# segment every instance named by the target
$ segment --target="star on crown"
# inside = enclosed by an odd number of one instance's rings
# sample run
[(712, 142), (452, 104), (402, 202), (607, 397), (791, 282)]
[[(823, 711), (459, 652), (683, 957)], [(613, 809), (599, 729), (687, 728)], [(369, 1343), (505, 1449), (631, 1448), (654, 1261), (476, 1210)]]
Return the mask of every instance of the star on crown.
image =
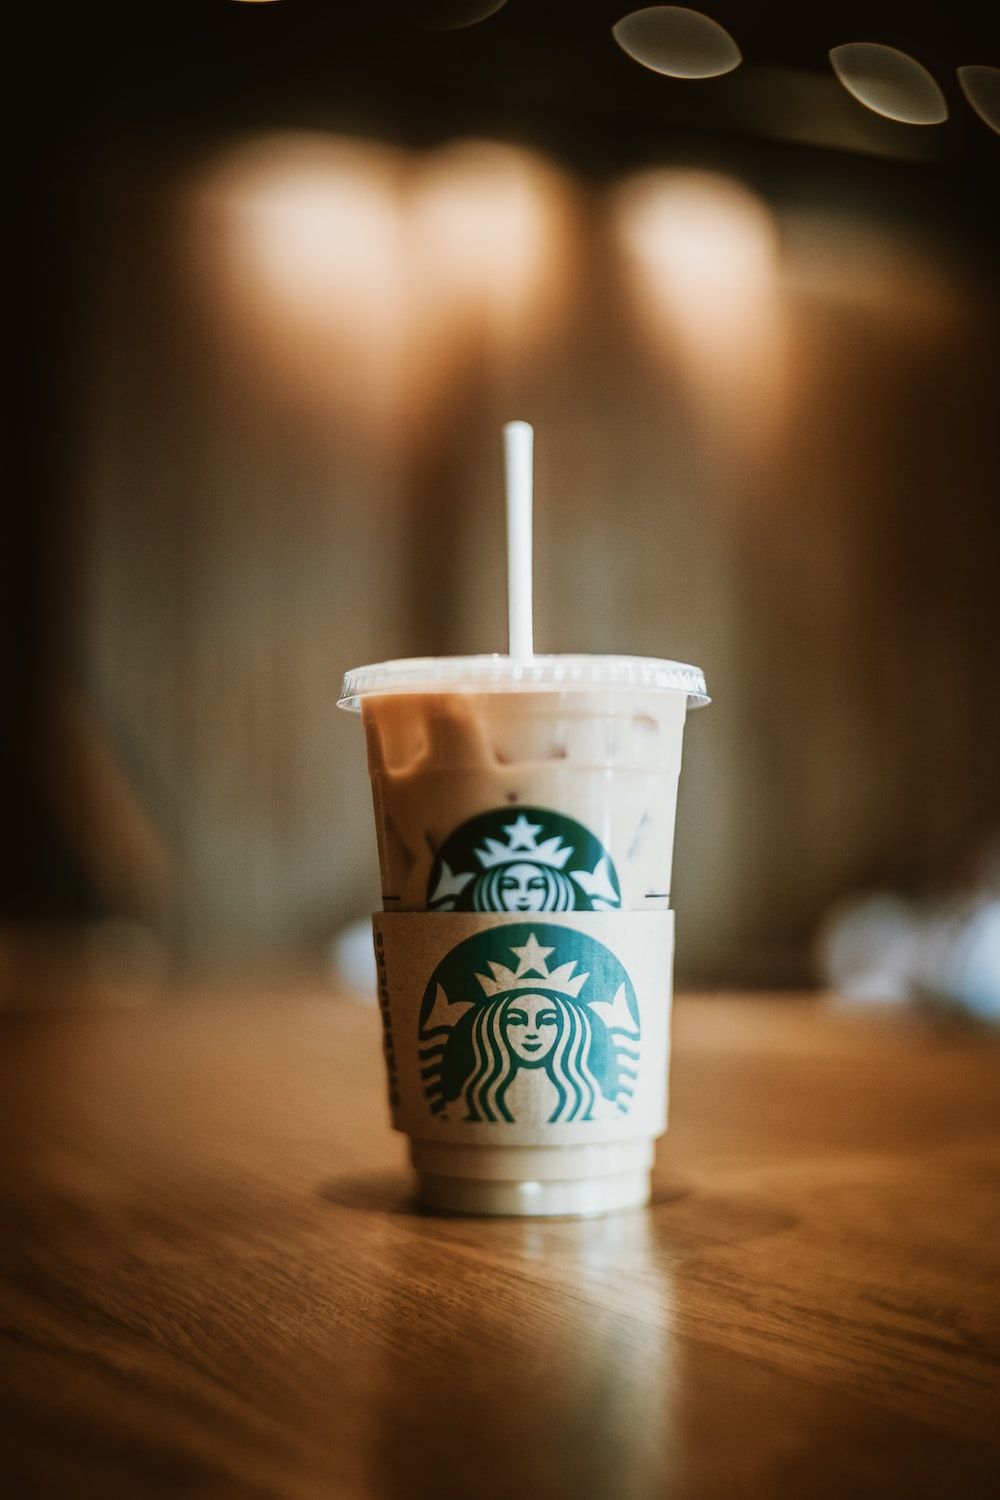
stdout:
[(492, 837), (485, 838), (485, 848), (476, 848), (475, 853), (483, 869), (489, 869), (506, 862), (517, 862), (520, 855), (526, 862), (544, 865), (562, 870), (573, 852), (573, 846), (562, 846), (562, 839), (558, 834), (542, 843), (538, 843), (538, 836), (543, 830), (543, 824), (532, 824), (522, 812), (513, 824), (503, 825), (503, 831), (510, 836), (506, 844)]
[(574, 975), (577, 961), (572, 960), (551, 971), (546, 961), (555, 950), (540, 945), (532, 932), (523, 946), (512, 946), (511, 951), (519, 960), (515, 970), (491, 960), (487, 961), (493, 978), (482, 974), (476, 975), (484, 994), (488, 998), (514, 990), (531, 990), (539, 987), (577, 998), (590, 973)]

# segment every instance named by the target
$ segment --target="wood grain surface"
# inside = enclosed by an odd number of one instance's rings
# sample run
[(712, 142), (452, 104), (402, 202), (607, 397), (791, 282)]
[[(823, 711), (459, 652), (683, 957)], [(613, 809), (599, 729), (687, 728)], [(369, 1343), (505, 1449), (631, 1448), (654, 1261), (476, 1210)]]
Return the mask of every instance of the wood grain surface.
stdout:
[(671, 1135), (660, 1146), (653, 1208), (588, 1222), (481, 1221), (420, 1215), (410, 1201), (403, 1142), (386, 1128), (376, 1012), (357, 1001), (319, 994), (222, 997), (210, 1004), (3, 1019), (0, 1107), (4, 1201), (0, 1293), (6, 1347), (2, 1359), (4, 1493), (16, 1497), (448, 1497), (983, 1496), (1000, 1483), (1000, 1299), (997, 1280), (1000, 1050), (994, 1038), (913, 1019), (860, 1018), (811, 1000), (683, 999), (677, 1006)]

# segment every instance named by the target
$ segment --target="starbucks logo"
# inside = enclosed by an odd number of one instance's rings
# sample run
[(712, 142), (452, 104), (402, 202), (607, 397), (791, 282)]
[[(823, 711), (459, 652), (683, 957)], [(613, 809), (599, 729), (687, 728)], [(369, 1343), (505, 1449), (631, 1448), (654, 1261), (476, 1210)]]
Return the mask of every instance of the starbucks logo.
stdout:
[(438, 966), (427, 987), (420, 1014), (419, 1051), (425, 1094), (435, 1115), (446, 1120), (551, 1123), (607, 1119), (629, 1113), (639, 1065), (640, 1018), (634, 988), (625, 969), (612, 952), (590, 936), (558, 925), (510, 924), (478, 933), (456, 946)]
[(433, 863), (428, 886), (428, 907), (436, 911), (553, 911), (618, 909), (621, 904), (620, 886), (612, 861), (600, 842), (580, 824), (555, 812), (531, 807), (522, 809), (515, 819), (508, 808), (481, 814), (465, 822), (446, 839)]

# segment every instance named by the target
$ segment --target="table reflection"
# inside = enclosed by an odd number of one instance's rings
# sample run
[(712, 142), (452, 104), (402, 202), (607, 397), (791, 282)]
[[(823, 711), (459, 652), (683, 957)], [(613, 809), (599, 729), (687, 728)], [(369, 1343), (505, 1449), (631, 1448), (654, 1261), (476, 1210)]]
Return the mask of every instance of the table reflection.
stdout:
[[(672, 1281), (668, 1260), (657, 1248), (648, 1213), (636, 1212), (587, 1221), (400, 1220), (412, 1230), (404, 1234), (380, 1314), (386, 1329), (384, 1384), (371, 1450), (371, 1481), (378, 1493), (402, 1497), (467, 1495), (473, 1486), (478, 1496), (534, 1494), (554, 1497), (661, 1494), (675, 1439), (672, 1408), (677, 1387)], [(444, 1250), (457, 1273), (443, 1281), (438, 1263)]]

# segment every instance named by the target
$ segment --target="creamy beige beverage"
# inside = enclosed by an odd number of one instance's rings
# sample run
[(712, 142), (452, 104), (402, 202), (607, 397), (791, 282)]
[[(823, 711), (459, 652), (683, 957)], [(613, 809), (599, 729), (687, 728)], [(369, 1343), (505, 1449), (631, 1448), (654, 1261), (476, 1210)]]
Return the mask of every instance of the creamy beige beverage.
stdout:
[(365, 726), (382, 876), (384, 913), (374, 922), (391, 1114), (396, 1127), (407, 1134), (423, 1203), (464, 1212), (526, 1215), (599, 1213), (648, 1201), (654, 1140), (666, 1127), (673, 932), (670, 898), (673, 836), (684, 724), (688, 708), (708, 701), (701, 672), (679, 663), (626, 657), (444, 658), (384, 663), (347, 674), (342, 705), (360, 711)]
[[(463, 909), (552, 910), (541, 872), (569, 873), (572, 901), (554, 909), (665, 909), (669, 904), (674, 824), (687, 693), (624, 687), (594, 690), (399, 693), (366, 697), (362, 704), (379, 847), (383, 902), (385, 910)], [(465, 870), (447, 860), (447, 841), (472, 819), (495, 810), (502, 815), (492, 828), (471, 829)], [(607, 856), (607, 867), (580, 865), (572, 824), (588, 832)], [(467, 889), (502, 864), (506, 870), (492, 905), (471, 905), (476, 893)], [(441, 869), (443, 850), (452, 881), (472, 876), (449, 906), (448, 874)]]

